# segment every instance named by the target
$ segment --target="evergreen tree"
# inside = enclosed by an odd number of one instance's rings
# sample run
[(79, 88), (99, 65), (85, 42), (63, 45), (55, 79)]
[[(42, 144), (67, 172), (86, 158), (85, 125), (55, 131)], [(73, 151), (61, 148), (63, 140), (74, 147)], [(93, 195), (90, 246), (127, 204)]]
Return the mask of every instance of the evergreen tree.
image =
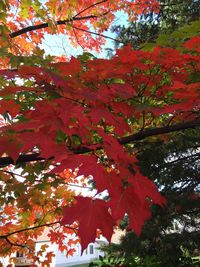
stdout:
[[(141, 44), (143, 44), (146, 42), (152, 42), (161, 34), (171, 33), (182, 26), (190, 23), (200, 18), (200, 0), (184, 0), (180, 1), (174, 0), (159, 0), (160, 8), (159, 13), (150, 12), (141, 15), (139, 19), (130, 23), (129, 23), (128, 27), (118, 25), (113, 27), (112, 30), (118, 35), (118, 40), (123, 41), (124, 44), (132, 44), (134, 48), (139, 48)], [(120, 45), (116, 41), (116, 46)]]
[(199, 262), (195, 263), (194, 257), (200, 254), (199, 248), (200, 246), (200, 197), (199, 177), (200, 171), (200, 135), (198, 130), (188, 130), (175, 136), (173, 143), (166, 141), (158, 141), (150, 143), (141, 142), (137, 144), (139, 153), (138, 157), (143, 174), (148, 176), (157, 183), (162, 193), (167, 198), (167, 207), (164, 209), (157, 206), (153, 206), (152, 211), (152, 219), (146, 222), (139, 237), (127, 228), (128, 222), (127, 216), (121, 224), (122, 229), (127, 229), (127, 233), (123, 236), (120, 245), (112, 244), (104, 249), (110, 262), (107, 266), (113, 266), (113, 262), (119, 267), (123, 261), (123, 266), (166, 267), (177, 267), (198, 266)]

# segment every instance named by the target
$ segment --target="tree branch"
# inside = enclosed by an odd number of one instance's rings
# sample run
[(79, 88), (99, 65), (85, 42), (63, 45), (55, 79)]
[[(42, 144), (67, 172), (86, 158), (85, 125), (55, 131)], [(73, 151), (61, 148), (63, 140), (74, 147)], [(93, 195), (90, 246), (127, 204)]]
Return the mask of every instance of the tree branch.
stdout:
[[(9, 238), (8, 237), (4, 237), (4, 238), (11, 247), (13, 246), (22, 247), (20, 248), (24, 248), (27, 246), (25, 245), (24, 245), (16, 243), (11, 242)], [(1, 238), (1, 237), (0, 236), (0, 238)]]
[[(158, 169), (165, 167), (165, 166), (169, 166), (177, 163), (180, 161), (186, 161), (191, 159), (192, 157), (193, 163), (195, 158), (195, 161), (200, 159), (200, 152), (198, 153), (192, 154), (185, 156), (178, 157), (177, 159), (170, 161), (168, 161), (156, 167), (156, 168), (160, 168)], [(175, 157), (176, 159), (176, 156)]]
[(103, 34), (88, 30), (83, 29), (75, 26), (73, 24), (72, 26), (74, 29), (82, 31), (88, 33), (102, 37), (104, 37), (104, 38), (112, 40), (119, 43), (123, 43), (124, 42), (120, 41), (119, 40)]
[[(61, 222), (59, 221), (55, 221), (57, 222), (48, 223), (35, 226), (28, 228), (20, 229), (10, 233), (0, 236), (0, 239), (6, 239), (6, 241), (8, 237), (13, 235), (16, 234), (23, 232), (32, 230), (37, 229), (43, 227), (48, 227), (53, 225), (58, 224)], [(77, 228), (72, 227), (68, 226), (64, 226), (72, 230), (77, 230)]]
[[(142, 140), (148, 137), (175, 132), (184, 130), (189, 129), (193, 129), (200, 126), (200, 119), (196, 119), (196, 120), (169, 125), (158, 128), (149, 129), (124, 137), (118, 139), (119, 144), (123, 145), (141, 140)], [(0, 160), (0, 167), (4, 167), (9, 165), (12, 164), (14, 165), (24, 163), (35, 161), (50, 160), (54, 159), (54, 157), (52, 156), (46, 159), (47, 158), (40, 157), (40, 153), (33, 153), (35, 154), (20, 155), (16, 162), (10, 157), (1, 157)], [(84, 147), (84, 146), (72, 149), (73, 154), (82, 154), (91, 152), (95, 150), (99, 150), (103, 148), (102, 147), (100, 143), (99, 146), (94, 149), (89, 147)]]
[[(79, 21), (92, 19), (97, 18), (101, 16), (105, 16), (109, 11), (100, 15), (91, 15), (79, 17), (78, 16), (87, 10), (95, 6), (104, 2), (107, 2), (107, 0), (103, 0), (103, 1), (98, 2), (86, 8), (78, 13), (73, 17), (69, 19), (63, 20), (59, 20), (54, 23), (57, 25), (64, 25), (67, 23), (72, 23), (75, 21)], [(47, 21), (46, 23), (42, 23), (37, 25), (34, 25), (26, 27), (14, 32), (13, 32), (8, 35), (12, 38), (14, 38), (23, 34), (33, 31), (46, 28), (49, 27), (49, 23)], [(97, 35), (114, 41), (119, 43), (123, 43), (122, 42), (116, 39), (103, 34), (98, 33), (80, 28), (73, 25), (72, 26), (74, 29), (89, 33), (95, 35)]]
[(104, 0), (97, 2), (93, 4), (92, 4), (84, 9), (77, 13), (74, 17), (75, 18), (79, 16), (86, 11), (92, 8), (93, 7), (94, 7), (103, 3), (107, 2), (109, 0)]
[[(48, 22), (40, 24), (29, 26), (25, 28), (23, 28), (8, 35), (12, 38), (14, 38), (21, 35), (26, 33), (29, 32), (36, 30), (43, 29), (49, 27), (49, 26)], [(91, 19), (96, 18), (100, 17), (99, 16), (93, 15), (87, 15), (89, 16), (79, 17), (74, 17), (70, 19), (62, 20), (60, 20), (56, 21), (56, 25), (65, 25), (66, 23), (70, 23), (74, 21), (79, 21)]]
[(120, 144), (125, 144), (137, 141), (138, 140), (142, 140), (148, 137), (163, 134), (180, 131), (188, 129), (192, 129), (200, 126), (200, 120), (198, 117), (198, 119), (191, 121), (179, 123), (171, 125), (164, 126), (159, 128), (148, 129), (129, 136), (120, 138), (119, 141)]
[(14, 160), (10, 157), (4, 157), (0, 158), (0, 167), (2, 167), (7, 166), (11, 164), (15, 165), (19, 164), (24, 163), (35, 161), (50, 160), (54, 158), (55, 157), (51, 157), (47, 159), (42, 157), (41, 158), (39, 153), (34, 153), (32, 154), (20, 155), (16, 162), (14, 162)]

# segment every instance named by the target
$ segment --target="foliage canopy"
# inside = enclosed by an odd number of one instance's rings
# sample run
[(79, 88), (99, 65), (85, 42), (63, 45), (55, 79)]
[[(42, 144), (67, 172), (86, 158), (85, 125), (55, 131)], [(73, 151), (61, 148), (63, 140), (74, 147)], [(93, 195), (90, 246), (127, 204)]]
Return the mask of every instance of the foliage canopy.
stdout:
[[(176, 48), (156, 46), (152, 51), (134, 50), (129, 46), (119, 49), (113, 59), (88, 59), (88, 55), (68, 61), (44, 56), (43, 52), (38, 46), (46, 32), (53, 33), (67, 33), (72, 42), (80, 43), (87, 48), (97, 48), (103, 37), (102, 31), (109, 26), (117, 9), (125, 9), (131, 19), (144, 12), (158, 12), (159, 6), (155, 0), (148, 4), (142, 0), (133, 2), (125, 1), (101, 1), (94, 4), (89, 1), (57, 1), (49, 0), (42, 5), (39, 1), (1, 1), (1, 49), (0, 90), (1, 132), (0, 141), (1, 191), (0, 195), (1, 211), (0, 239), (1, 255), (9, 255), (17, 250), (26, 251), (27, 255), (40, 262), (41, 251), (34, 255), (34, 241), (48, 227), (50, 240), (57, 243), (61, 251), (66, 250), (67, 255), (73, 254), (73, 245), (80, 240), (74, 237), (76, 233), (80, 237), (83, 250), (101, 233), (110, 240), (114, 228), (127, 213), (129, 217), (129, 226), (138, 236), (145, 221), (151, 217), (151, 209), (152, 204), (165, 205), (165, 198), (159, 193), (155, 184), (140, 171), (140, 163), (137, 156), (140, 151), (137, 143), (153, 142), (159, 140), (168, 143), (173, 142), (174, 132), (199, 127), (199, 76), (200, 38), (196, 36), (179, 44)], [(91, 190), (91, 197), (76, 196), (77, 192), (73, 187), (81, 187)], [(53, 253), (47, 253), (43, 266), (48, 265)], [(97, 30), (98, 39), (92, 37), (90, 27)], [(103, 191), (106, 198), (101, 195)]]

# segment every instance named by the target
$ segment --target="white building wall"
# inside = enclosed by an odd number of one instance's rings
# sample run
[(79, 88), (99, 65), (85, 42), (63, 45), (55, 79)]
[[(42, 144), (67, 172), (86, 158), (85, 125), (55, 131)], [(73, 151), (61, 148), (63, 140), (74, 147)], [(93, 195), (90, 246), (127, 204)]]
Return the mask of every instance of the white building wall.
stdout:
[[(96, 243), (90, 243), (87, 248), (81, 255), (81, 248), (80, 244), (77, 244), (75, 247), (76, 251), (74, 255), (66, 257), (66, 252), (60, 252), (57, 246), (56, 252), (55, 267), (67, 267), (72, 266), (78, 264), (87, 263), (91, 262), (96, 259), (98, 259), (100, 255), (103, 256), (103, 251), (102, 253), (99, 249), (99, 245)], [(107, 243), (106, 239), (100, 242), (106, 242)]]
[[(51, 244), (49, 240), (43, 241), (37, 241), (35, 247), (35, 252), (37, 253), (43, 245), (47, 245), (48, 246), (44, 254), (39, 257), (41, 261), (45, 260), (45, 254), (48, 252), (53, 252), (56, 256), (52, 258), (52, 262), (49, 267), (70, 267), (74, 265), (91, 262), (99, 258), (100, 254), (102, 256), (105, 254), (99, 250), (99, 248), (102, 244), (106, 244), (108, 243), (106, 239), (102, 237), (99, 239), (94, 243), (90, 243), (87, 248), (86, 251), (85, 249), (81, 255), (81, 246), (82, 245), (78, 244), (73, 247), (77, 250), (73, 256), (66, 256), (66, 251), (63, 252), (59, 251), (58, 246), (57, 244)], [(29, 264), (27, 259), (23, 257), (19, 257), (21, 258), (17, 258), (18, 265), (22, 266)], [(7, 258), (0, 258), (0, 263), (2, 263), (2, 266), (5, 267), (9, 264), (9, 257), (5, 257)], [(15, 252), (12, 256), (12, 257), (16, 257), (16, 253)], [(38, 263), (36, 267), (41, 267)]]

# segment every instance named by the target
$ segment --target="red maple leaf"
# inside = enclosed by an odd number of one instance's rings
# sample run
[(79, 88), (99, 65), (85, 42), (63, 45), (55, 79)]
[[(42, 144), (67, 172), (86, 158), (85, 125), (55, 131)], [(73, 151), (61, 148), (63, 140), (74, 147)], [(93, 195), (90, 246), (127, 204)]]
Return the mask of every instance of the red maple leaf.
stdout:
[(184, 43), (184, 46), (190, 50), (194, 50), (195, 51), (200, 52), (200, 36), (195, 36), (189, 40), (188, 41)]
[(114, 221), (111, 215), (108, 210), (105, 200), (96, 199), (92, 199), (88, 197), (80, 197), (76, 197), (77, 203), (70, 207), (66, 207), (64, 210), (64, 216), (62, 221), (62, 225), (71, 224), (75, 221), (79, 221), (78, 235), (79, 235), (81, 239), (82, 251), (87, 247), (89, 243), (94, 241), (96, 237), (96, 233), (97, 229), (101, 230), (103, 235), (110, 241), (113, 231)]
[(20, 149), (20, 145), (19, 140), (14, 137), (16, 136), (12, 136), (6, 135), (5, 136), (1, 136), (0, 143), (0, 154), (1, 156), (5, 154), (9, 156), (14, 160), (12, 161), (16, 161), (19, 155)]
[(1, 100), (0, 105), (0, 114), (3, 114), (7, 112), (13, 117), (15, 117), (18, 113), (19, 115), (20, 108), (18, 104), (13, 100)]
[(150, 204), (147, 200), (141, 201), (139, 197), (136, 192), (132, 186), (130, 186), (122, 191), (120, 187), (118, 185), (116, 189), (111, 191), (110, 193), (111, 199), (108, 203), (108, 204), (111, 209), (113, 218), (117, 221), (119, 221), (123, 219), (125, 214), (128, 214), (129, 218), (129, 224), (130, 228), (134, 230), (134, 232), (138, 235), (140, 235), (142, 226), (143, 226), (145, 220), (149, 219), (151, 217), (151, 213), (149, 208)]
[(136, 174), (127, 180), (121, 179), (120, 175), (113, 172), (110, 174), (109, 181), (110, 185), (108, 191), (109, 191), (110, 199), (107, 205), (111, 208), (111, 212), (113, 217), (116, 221), (122, 220), (125, 214), (128, 214), (129, 218), (129, 226), (134, 230), (137, 235), (139, 235), (145, 220), (149, 219), (151, 216), (150, 206), (152, 205), (152, 199), (154, 203), (161, 205), (165, 204), (165, 199), (161, 196), (156, 187), (154, 183), (146, 178), (146, 177), (141, 175), (137, 169), (137, 167), (134, 168), (137, 170)]
[(91, 156), (81, 155), (71, 155), (68, 158), (63, 160), (60, 165), (51, 171), (51, 173), (59, 173), (68, 168), (73, 170), (77, 168), (79, 168), (78, 173), (78, 175), (84, 175), (85, 177), (92, 176), (96, 185), (97, 189), (101, 191), (105, 190), (107, 187), (107, 183), (106, 172), (101, 164), (97, 162), (97, 158), (95, 156), (89, 155)]

